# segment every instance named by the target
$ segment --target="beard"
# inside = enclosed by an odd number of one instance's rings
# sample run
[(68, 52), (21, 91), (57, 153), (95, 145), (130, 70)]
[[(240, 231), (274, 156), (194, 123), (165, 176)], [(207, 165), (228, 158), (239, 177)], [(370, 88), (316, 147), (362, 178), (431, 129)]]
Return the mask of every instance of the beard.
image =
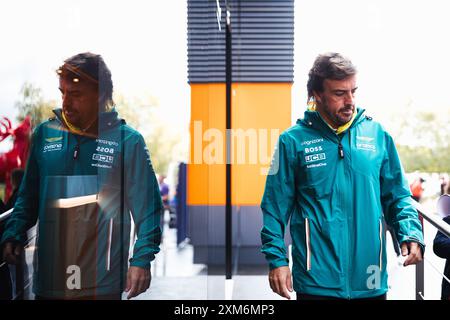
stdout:
[(322, 104), (322, 109), (327, 116), (333, 123), (334, 124), (338, 126), (338, 127), (344, 125), (349, 122), (352, 118), (355, 111), (355, 106), (354, 104), (348, 105), (346, 105), (340, 108), (335, 111), (331, 111), (326, 101), (325, 100), (323, 106)]
[(62, 112), (63, 112), (65, 117), (70, 123), (71, 124), (77, 127), (81, 126), (80, 125), (80, 117), (79, 113), (75, 110), (69, 109), (63, 106), (63, 108)]

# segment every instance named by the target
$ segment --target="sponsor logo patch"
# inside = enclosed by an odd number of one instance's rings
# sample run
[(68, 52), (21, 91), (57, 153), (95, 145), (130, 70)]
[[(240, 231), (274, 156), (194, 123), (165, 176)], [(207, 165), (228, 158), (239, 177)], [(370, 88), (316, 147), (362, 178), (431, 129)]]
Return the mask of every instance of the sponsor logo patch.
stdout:
[(96, 151), (98, 152), (102, 152), (112, 154), (114, 154), (114, 148), (110, 147), (97, 146)]
[(376, 150), (376, 149), (375, 145), (367, 143), (357, 143), (356, 147), (358, 148), (356, 149), (370, 151), (375, 152)]
[(109, 163), (113, 163), (114, 158), (113, 156), (98, 154), (93, 154), (92, 160), (102, 162)]
[(315, 144), (321, 142), (323, 142), (323, 138), (319, 138), (317, 139), (305, 141), (302, 142), (301, 145), (308, 145)]
[(118, 142), (114, 141), (107, 140), (101, 139), (96, 139), (96, 142), (100, 144), (104, 144), (110, 146), (114, 146), (118, 147), (119, 146)]
[(62, 140), (64, 138), (62, 137), (52, 137), (50, 138), (46, 138), (45, 141), (50, 143)]
[(52, 144), (48, 144), (44, 145), (43, 149), (43, 153), (55, 151), (59, 151), (62, 150), (62, 143), (50, 143)]
[(317, 146), (313, 147), (307, 147), (304, 149), (305, 153), (310, 153), (323, 151), (323, 150), (322, 146)]
[(321, 163), (307, 165), (307, 167), (308, 169), (318, 167), (327, 166), (327, 163), (323, 162)]
[(305, 159), (306, 163), (317, 162), (315, 161), (325, 160), (326, 158), (326, 157), (325, 153), (321, 153), (317, 154), (309, 155), (305, 156)]
[(370, 142), (374, 140), (374, 138), (372, 137), (356, 136), (357, 140), (361, 140), (363, 141)]

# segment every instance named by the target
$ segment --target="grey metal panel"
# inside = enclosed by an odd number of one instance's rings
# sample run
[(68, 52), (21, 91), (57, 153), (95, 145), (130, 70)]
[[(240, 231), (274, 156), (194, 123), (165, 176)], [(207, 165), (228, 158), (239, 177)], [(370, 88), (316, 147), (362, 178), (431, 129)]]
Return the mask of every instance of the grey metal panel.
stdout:
[[(234, 77), (232, 82), (247, 83), (277, 83), (275, 82), (281, 83), (285, 83), (290, 82), (291, 78), (271, 77), (272, 78), (265, 80), (267, 81), (262, 81), (260, 77), (249, 78), (248, 76), (244, 81), (242, 77), (238, 78)], [(206, 78), (198, 78), (196, 82), (195, 83), (203, 84), (212, 83), (223, 83), (223, 78), (221, 77), (208, 77)]]
[[(280, 39), (285, 40), (283, 39), (293, 40), (295, 36), (288, 34), (281, 34), (271, 35), (266, 33), (262, 34), (258, 33), (247, 33), (243, 34), (238, 34), (234, 36), (238, 41), (244, 39), (263, 39), (267, 41), (272, 41), (278, 39)], [(195, 40), (199, 43), (209, 43), (207, 42), (215, 43), (215, 42), (219, 43), (223, 43), (224, 42), (220, 39), (214, 39), (216, 38), (207, 39), (201, 34), (192, 34), (189, 38), (188, 40), (191, 41)], [(194, 43), (197, 44), (197, 42)]]
[[(241, 67), (250, 67), (250, 68), (254, 66), (259, 68), (266, 67), (266, 63), (263, 59), (262, 61), (247, 61), (245, 66), (238, 66)], [(291, 67), (289, 61), (272, 61), (270, 64), (270, 68), (278, 66), (282, 67), (285, 66), (289, 68)], [(212, 69), (215, 66), (221, 67), (221, 62), (219, 61), (209, 61), (208, 64)], [(190, 63), (194, 66), (203, 66), (206, 64), (202, 61), (195, 61)]]
[[(293, 82), (294, 9), (294, 0), (264, 0), (228, 0), (231, 10), (233, 57), (233, 82)], [(219, 0), (222, 10), (221, 31), (219, 31), (216, 14), (216, 0), (188, 0), (188, 79), (190, 83), (225, 82), (225, 27), (226, 13), (224, 0)]]
[[(223, 264), (225, 261), (225, 206), (198, 206), (189, 206), (189, 225), (190, 229), (189, 234), (191, 243), (194, 247), (194, 263)], [(261, 252), (261, 242), (260, 231), (262, 227), (262, 213), (259, 206), (233, 206), (233, 232), (232, 241), (234, 254), (239, 253), (239, 264), (266, 264), (264, 256)], [(291, 244), (290, 232), (286, 230), (285, 239), (286, 246)]]
[[(238, 243), (243, 246), (261, 246), (261, 238), (260, 233), (263, 223), (263, 216), (261, 208), (258, 206), (240, 206), (239, 211), (239, 226)], [(290, 235), (289, 228), (286, 228), (285, 241), (286, 246), (290, 245), (292, 241)]]
[[(198, 245), (205, 246), (225, 246), (225, 206), (188, 206), (189, 214), (189, 231), (190, 241), (194, 246)], [(237, 233), (238, 219), (236, 207), (232, 206), (233, 232), (233, 244), (235, 244), (237, 237)]]
[[(248, 57), (244, 56), (237, 58), (233, 59), (233, 63), (244, 60), (249, 61), (258, 61), (271, 62), (270, 57), (270, 56), (261, 55), (261, 56)], [(188, 59), (189, 62), (196, 61), (221, 61), (220, 57), (215, 58), (211, 56), (212, 57), (209, 57), (205, 55), (201, 55), (193, 59), (193, 58)], [(281, 62), (292, 62), (293, 64), (293, 55), (289, 61), (288, 59), (278, 60)]]
[[(278, 44), (280, 43), (274, 44), (238, 44), (233, 45), (233, 51), (245, 50), (242, 53), (253, 55), (254, 54), (261, 54), (261, 50), (267, 50), (266, 52), (276, 53), (274, 50), (281, 50), (284, 52), (293, 52), (293, 48), (288, 44)], [(216, 50), (218, 54), (225, 49), (225, 45), (215, 45), (209, 44), (208, 47), (209, 50)], [(202, 46), (194, 49), (198, 50), (203, 51)], [(258, 50), (253, 52), (252, 50)]]
[[(242, 38), (235, 40), (235, 46), (232, 48), (245, 48), (248, 46), (261, 46), (261, 39), (254, 39), (250, 36), (244, 39), (246, 40), (242, 42)], [(209, 46), (209, 48), (216, 46), (216, 48), (223, 49), (225, 44), (218, 39), (204, 40), (200, 39), (194, 44), (199, 47), (205, 46)], [(290, 37), (285, 39), (281, 38), (280, 39), (272, 38), (270, 40), (271, 44), (263, 44), (263, 46), (282, 45), (286, 46), (290, 44), (292, 40)], [(290, 46), (288, 49), (292, 49)], [(267, 35), (264, 36), (267, 38)]]
[[(194, 264), (206, 264), (209, 266), (224, 266), (225, 262), (225, 246), (208, 247), (204, 246), (196, 246), (194, 252), (193, 256), (193, 260)], [(260, 251), (260, 246), (239, 247), (233, 246), (233, 263), (236, 263), (236, 251), (238, 259), (237, 261), (239, 265), (243, 265), (264, 266), (268, 264), (264, 256)]]
[[(236, 70), (240, 70), (242, 72), (246, 71), (261, 72), (267, 73), (268, 71), (272, 71), (274, 75), (277, 72), (289, 71), (290, 66), (267, 66), (259, 65), (257, 66), (248, 66), (236, 67)], [(222, 67), (220, 66), (215, 67), (210, 65), (209, 67), (210, 71), (219, 73), (222, 71)]]

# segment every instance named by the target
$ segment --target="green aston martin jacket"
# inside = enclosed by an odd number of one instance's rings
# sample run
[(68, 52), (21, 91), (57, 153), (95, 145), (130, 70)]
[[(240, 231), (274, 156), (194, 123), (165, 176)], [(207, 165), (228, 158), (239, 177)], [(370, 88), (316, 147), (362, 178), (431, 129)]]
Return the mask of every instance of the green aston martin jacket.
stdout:
[(61, 110), (57, 109), (56, 117), (39, 125), (34, 132), (29, 159), (14, 210), (6, 226), (2, 241), (10, 240), (24, 242), (23, 235), (27, 230), (38, 222), (34, 261), (34, 293), (45, 297), (64, 298), (90, 297), (100, 295), (120, 294), (125, 286), (130, 246), (132, 219), (135, 226), (136, 240), (133, 244), (130, 265), (150, 269), (150, 263), (159, 249), (161, 235), (160, 216), (162, 204), (158, 185), (147, 148), (141, 135), (120, 119), (115, 111), (99, 114), (99, 136), (94, 138), (74, 134), (68, 131), (61, 120)]
[(400, 243), (411, 241), (418, 242), (424, 250), (422, 227), (411, 201), (409, 188), (392, 138), (379, 124), (364, 114), (364, 110), (359, 110), (350, 128), (338, 135), (328, 126), (317, 112), (306, 110), (304, 118), (281, 134), (267, 180), (261, 207), (263, 212), (262, 251), (266, 256), (271, 269), (289, 264), (287, 252), (284, 241), (285, 229), (289, 222), (292, 241), (293, 278), (295, 291), (300, 293), (330, 296), (349, 299), (371, 297), (384, 294), (387, 290), (385, 223), (393, 227)]

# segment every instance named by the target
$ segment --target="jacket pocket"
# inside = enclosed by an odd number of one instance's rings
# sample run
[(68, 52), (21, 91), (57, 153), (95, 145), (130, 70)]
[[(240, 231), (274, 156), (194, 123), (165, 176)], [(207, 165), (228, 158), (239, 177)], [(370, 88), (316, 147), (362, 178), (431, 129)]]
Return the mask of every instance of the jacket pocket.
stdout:
[(326, 172), (322, 169), (315, 171), (312, 169), (307, 169), (303, 178), (303, 180), (299, 180), (297, 187), (300, 193), (306, 198), (311, 201), (324, 201), (329, 202), (329, 199), (332, 193), (333, 186), (336, 178), (336, 173), (330, 172), (328, 169)]
[(355, 239), (353, 239), (354, 243), (353, 247), (355, 252), (354, 258), (352, 258), (350, 271), (351, 285), (352, 289), (356, 291), (364, 291), (378, 289), (380, 285), (383, 286), (383, 276), (386, 269), (386, 264), (384, 248), (385, 237), (384, 232), (384, 223), (383, 218), (378, 217), (374, 217), (371, 219), (368, 217), (363, 223), (364, 227), (360, 227)]
[(342, 269), (342, 264), (341, 260), (343, 256), (342, 248), (342, 244), (338, 236), (343, 233), (341, 221), (336, 221), (332, 223), (327, 223), (327, 226), (318, 224), (310, 217), (304, 219), (305, 241), (305, 256), (303, 261), (306, 261), (304, 272), (304, 284), (310, 287), (342, 288), (343, 284)]

